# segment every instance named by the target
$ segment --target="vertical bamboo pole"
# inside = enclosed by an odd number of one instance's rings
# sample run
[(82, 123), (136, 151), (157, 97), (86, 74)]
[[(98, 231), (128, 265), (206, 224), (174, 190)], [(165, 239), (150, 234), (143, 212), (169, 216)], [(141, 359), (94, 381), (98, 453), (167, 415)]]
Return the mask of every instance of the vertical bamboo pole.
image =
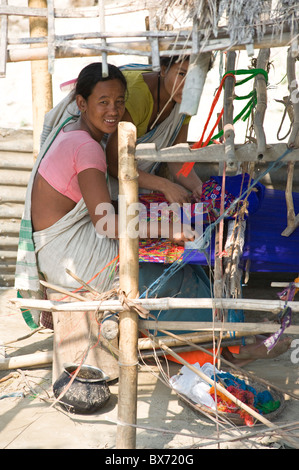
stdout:
[[(264, 131), (263, 124), (267, 107), (267, 84), (264, 75), (258, 74), (255, 80), (255, 87), (257, 95), (257, 104), (255, 113), (254, 118), (254, 128), (256, 136), (257, 142), (257, 155), (259, 159), (262, 159), (266, 150), (266, 136)], [(270, 48), (260, 49), (258, 56), (257, 63), (257, 68), (267, 70), (268, 65), (270, 56)]]
[[(160, 62), (159, 45), (159, 41), (157, 37), (150, 37), (148, 38), (151, 48), (151, 58), (152, 70), (158, 72), (160, 71)], [(157, 11), (150, 7), (149, 12), (149, 16), (148, 23), (150, 32), (151, 31), (158, 31), (158, 26), (157, 21), (156, 12)]]
[[(35, 159), (40, 149), (40, 136), (42, 131), (44, 116), (53, 106), (52, 83), (52, 78), (48, 70), (48, 60), (37, 60), (31, 62), (32, 88), (32, 100), (33, 122), (33, 151)], [(36, 18), (29, 18), (30, 32), (31, 37), (40, 37), (47, 36), (47, 19), (36, 17)], [(32, 8), (47, 8), (47, 0), (28, 0), (28, 6)], [(39, 45), (33, 45), (30, 47), (39, 47)]]
[[(98, 8), (99, 8), (100, 27), (100, 31), (103, 33), (105, 32), (105, 9), (104, 0), (99, 0)], [(108, 67), (107, 56), (107, 52), (102, 52), (101, 57), (102, 55), (102, 73), (103, 77), (108, 77)], [(102, 42), (102, 46), (105, 47), (107, 46), (106, 39), (103, 38), (101, 42)]]
[[(288, 50), (287, 61), (287, 69), (288, 87), (290, 94), (294, 116), (292, 128), (288, 142), (288, 147), (293, 148), (299, 148), (299, 111), (298, 88), (298, 84), (296, 76), (296, 57), (293, 56), (293, 50), (291, 46)], [(299, 215), (295, 216), (295, 213), (292, 193), (293, 189), (294, 162), (288, 162), (287, 173), (287, 182), (285, 194), (287, 209), (287, 228), (280, 234), (283, 236), (290, 236), (299, 224)]]
[[(224, 136), (225, 153), (226, 157), (226, 162), (229, 168), (236, 171), (236, 163), (234, 143), (235, 135), (233, 124), (234, 101), (235, 83), (235, 77), (228, 76), (225, 81), (224, 100), (224, 112), (223, 116)], [(235, 69), (236, 51), (229, 51), (227, 54), (226, 72), (231, 71)]]
[[(0, 30), (0, 78), (5, 77), (6, 73), (7, 51), (8, 28), (8, 18), (6, 15), (2, 15), (0, 22), (1, 27)], [(0, 5), (7, 5), (7, 0), (0, 0)]]
[[(133, 224), (135, 217), (129, 213), (132, 205), (138, 202), (138, 175), (135, 157), (136, 129), (132, 123), (122, 121), (118, 126), (119, 154), (119, 265), (120, 288), (128, 298), (138, 298), (138, 287), (139, 265), (138, 255), (139, 239), (136, 235), (136, 228)], [(118, 416), (119, 423), (117, 429), (117, 449), (134, 449), (136, 445), (136, 427), (129, 424), (136, 424), (137, 404), (138, 326), (138, 316), (135, 312), (128, 310), (119, 313), (119, 383)]]
[(55, 21), (54, 4), (54, 0), (47, 0), (48, 13), (47, 18), (48, 43), (48, 71), (51, 75), (54, 73), (55, 51)]
[[(233, 77), (227, 76), (225, 83), (224, 106), (223, 122), (225, 143), (224, 142), (226, 159), (223, 165), (222, 174), (224, 177), (224, 186), (222, 189), (222, 194), (224, 194), (225, 188), (225, 178), (227, 166), (228, 164), (232, 170), (235, 163), (234, 140), (233, 115), (234, 107), (233, 103), (234, 95), (234, 88), (235, 82)], [(215, 237), (215, 250), (214, 273), (214, 294), (216, 298), (221, 298), (223, 295), (223, 265), (221, 255), (223, 248), (223, 238), (224, 224), (223, 219), (216, 228)], [(227, 52), (226, 72), (234, 70), (236, 55), (234, 51)], [(221, 213), (223, 212), (224, 208), (223, 204), (224, 202), (222, 197), (221, 206)], [(221, 314), (216, 310), (216, 317), (221, 318)]]
[(299, 148), (299, 102), (298, 95), (299, 91), (296, 73), (296, 58), (293, 57), (291, 48), (289, 48), (287, 58), (287, 69), (288, 87), (293, 108), (294, 116), (294, 120), (292, 128), (288, 142), (288, 147), (293, 148)]

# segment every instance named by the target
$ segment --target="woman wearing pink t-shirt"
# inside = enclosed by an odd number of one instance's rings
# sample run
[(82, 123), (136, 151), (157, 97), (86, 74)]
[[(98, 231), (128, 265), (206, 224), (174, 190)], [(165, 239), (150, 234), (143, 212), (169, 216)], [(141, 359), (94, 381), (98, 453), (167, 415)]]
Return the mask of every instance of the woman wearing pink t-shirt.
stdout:
[[(55, 133), (55, 137), (50, 143), (37, 168), (31, 191), (31, 219), (33, 230), (34, 247), (37, 258), (39, 270), (47, 281), (68, 288), (77, 288), (76, 282), (66, 272), (67, 268), (83, 280), (88, 281), (99, 272), (103, 272), (95, 278), (92, 285), (100, 291), (105, 291), (111, 288), (111, 269), (105, 269), (118, 254), (118, 219), (112, 205), (106, 177), (106, 158), (101, 143), (103, 136), (115, 132), (125, 110), (126, 81), (122, 73), (117, 67), (109, 65), (109, 77), (102, 78), (102, 67), (100, 63), (93, 63), (83, 69), (79, 75), (71, 101), (75, 98), (79, 114), (73, 117)], [(184, 233), (179, 233), (175, 240), (179, 242), (186, 240)], [(100, 204), (111, 209), (110, 213), (99, 210)], [(194, 238), (190, 231), (189, 240)]]

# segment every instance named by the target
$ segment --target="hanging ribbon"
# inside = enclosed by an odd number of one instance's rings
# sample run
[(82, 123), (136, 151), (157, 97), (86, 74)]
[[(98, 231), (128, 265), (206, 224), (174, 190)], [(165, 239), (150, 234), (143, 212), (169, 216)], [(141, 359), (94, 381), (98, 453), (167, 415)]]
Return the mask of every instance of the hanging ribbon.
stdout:
[[(225, 83), (226, 78), (230, 76), (241, 75), (248, 75), (250, 76), (235, 83), (235, 86), (241, 85), (245, 83), (249, 80), (256, 77), (256, 75), (260, 74), (264, 75), (266, 82), (268, 82), (268, 73), (263, 69), (254, 69), (250, 70), (235, 70), (226, 72), (223, 77), (216, 94), (213, 100), (211, 108), (205, 125), (200, 140), (192, 145), (191, 149), (196, 149), (205, 147), (223, 135), (223, 130), (218, 133), (217, 135), (213, 136), (214, 132), (222, 117), (224, 112), (224, 107), (220, 112), (214, 125), (206, 140), (203, 142), (207, 128)], [(234, 123), (241, 119), (244, 121), (249, 117), (257, 102), (255, 89), (247, 95), (242, 97), (235, 96), (235, 100), (249, 99), (249, 101), (233, 121)], [(176, 176), (182, 175), (187, 177), (194, 166), (195, 162), (189, 162), (183, 164)]]
[(299, 289), (294, 285), (299, 282), (299, 278), (296, 278), (293, 283), (290, 283), (288, 287), (278, 294), (278, 296), (281, 300), (285, 300), (285, 304), (284, 309), (280, 313), (278, 317), (281, 324), (281, 326), (278, 331), (269, 337), (265, 340), (263, 342), (267, 349), (268, 353), (274, 348), (279, 341), (282, 335), (285, 331), (287, 327), (291, 325), (292, 319), (292, 310), (287, 304), (288, 301), (292, 301), (297, 293)]

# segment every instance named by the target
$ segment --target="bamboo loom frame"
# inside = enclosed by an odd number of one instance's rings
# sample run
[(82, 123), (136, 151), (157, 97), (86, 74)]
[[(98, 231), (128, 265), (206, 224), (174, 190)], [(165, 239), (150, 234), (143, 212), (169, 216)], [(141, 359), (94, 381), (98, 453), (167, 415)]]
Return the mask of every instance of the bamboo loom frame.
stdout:
[[(137, 370), (138, 358), (137, 354), (138, 336), (138, 328), (165, 330), (185, 329), (203, 332), (212, 332), (217, 338), (217, 333), (223, 337), (223, 331), (247, 334), (272, 333), (278, 330), (276, 325), (264, 323), (260, 324), (220, 323), (211, 324), (207, 322), (166, 322), (139, 320), (136, 311), (124, 308), (118, 300), (111, 301), (84, 301), (84, 310), (111, 310), (119, 311), (120, 317), (120, 357), (119, 364), (120, 370), (117, 439), (117, 448), (134, 449), (136, 442), (137, 394)], [(138, 245), (135, 238), (130, 237), (126, 229), (120, 249), (120, 284), (128, 298), (148, 309), (159, 309), (185, 307), (201, 309), (207, 306), (214, 308), (242, 308), (246, 310), (261, 310), (279, 313), (285, 304), (281, 301), (251, 301), (239, 299), (136, 299), (138, 276)], [(136, 186), (136, 176), (137, 150), (135, 153), (134, 126), (130, 123), (119, 123), (119, 150), (120, 156), (119, 169), (120, 187), (123, 194), (127, 196), (127, 204), (138, 202), (138, 192)], [(82, 301), (69, 303), (37, 300), (14, 299), (13, 302), (23, 308), (38, 308), (51, 311), (75, 310), (82, 311)], [(274, 426), (270, 421), (256, 413), (216, 384), (216, 388), (241, 407), (269, 428)], [(156, 345), (180, 361), (180, 357), (160, 339)], [(181, 360), (183, 364), (209, 383), (210, 379), (185, 361)], [(126, 211), (121, 211), (119, 215), (121, 227), (127, 227), (128, 221)], [(286, 329), (289, 334), (299, 334), (299, 327), (291, 326)], [(299, 302), (288, 302), (294, 312), (299, 312)], [(193, 161), (197, 160), (204, 149), (193, 151)], [(52, 359), (47, 356), (38, 360), (45, 360), (48, 364)], [(157, 158), (156, 154), (151, 147), (151, 155)], [(289, 441), (288, 436), (284, 436), (285, 440)]]
[[(175, 39), (177, 45), (182, 45), (182, 53), (191, 54), (216, 50), (230, 50), (252, 49), (253, 45), (245, 43), (232, 46), (228, 37), (220, 35), (201, 44), (195, 41), (191, 31), (168, 32), (164, 31), (152, 31), (128, 33), (122, 36), (127, 38), (140, 37), (142, 41), (124, 41), (120, 43), (107, 43), (107, 39), (119, 37), (117, 33), (110, 33), (103, 31), (105, 24), (101, 24), (102, 31), (97, 33), (56, 36), (54, 29), (54, 18), (84, 18), (99, 17), (99, 12), (103, 13), (103, 2), (98, 3), (100, 8), (63, 10), (54, 9), (52, 0), (48, 2), (48, 9), (19, 8), (8, 6), (2, 0), (0, 11), (2, 25), (0, 75), (5, 76), (6, 62), (31, 61), (48, 59), (49, 73), (53, 73), (54, 59), (65, 57), (102, 56), (103, 62), (107, 61), (107, 54), (132, 54), (152, 58), (153, 63), (157, 63), (157, 56), (169, 55), (169, 47)], [(230, 136), (232, 146), (228, 150), (228, 143), (191, 151), (188, 145), (180, 145), (157, 152), (153, 143), (135, 146), (133, 126), (120, 125), (120, 154), (122, 155), (120, 167), (120, 186), (126, 194), (131, 194), (130, 202), (138, 202), (138, 195), (136, 188), (136, 162), (144, 158), (148, 160), (163, 162), (172, 161), (212, 162), (225, 163), (229, 152), (229, 159), (234, 163), (266, 161), (274, 161), (288, 146), (283, 144), (267, 145), (258, 137), (257, 145), (234, 146), (232, 132)], [(138, 316), (134, 310), (124, 308), (118, 301), (94, 302), (84, 301), (84, 307), (89, 310), (112, 309), (120, 312), (120, 374), (119, 421), (117, 437), (118, 448), (135, 448), (136, 440), (137, 369), (137, 338), (138, 326), (148, 329), (151, 325), (145, 320), (138, 321)], [(236, 298), (232, 299), (156, 299), (136, 300), (136, 283), (138, 276), (138, 245), (125, 233), (120, 249), (120, 284), (127, 297), (149, 308), (177, 308), (181, 306), (192, 308), (215, 308), (224, 309), (237, 307), (247, 310), (262, 310), (277, 313), (283, 308), (284, 303), (280, 301), (257, 301), (251, 302)], [(48, 18), (50, 26), (48, 37), (15, 40), (10, 42), (7, 37), (7, 15), (15, 15)], [(273, 332), (278, 329), (274, 324), (224, 324), (213, 326), (199, 322), (193, 323), (175, 324), (167, 322), (155, 322), (155, 327), (162, 330), (190, 328), (195, 330), (213, 332), (216, 336), (224, 331), (251, 334)], [(51, 311), (76, 311), (77, 306), (82, 312), (82, 302), (69, 303), (12, 299), (13, 302), (23, 308), (33, 307)], [(290, 31), (286, 25), (278, 39), (274, 39), (268, 32), (260, 42), (255, 42), (254, 47), (258, 49), (291, 45), (292, 57), (296, 56), (298, 44), (290, 39)], [(291, 195), (292, 164), (299, 159), (299, 150), (295, 149), (285, 159), (289, 162), (289, 184), (286, 192), (292, 230), (294, 228)], [(80, 44), (71, 45), (69, 42), (84, 39), (100, 39), (100, 44)], [(294, 146), (298, 147), (298, 113), (295, 109), (295, 130), (292, 134), (292, 139), (296, 139)], [(44, 45), (44, 47), (8, 50), (8, 46), (25, 45)], [(120, 224), (127, 228), (126, 213), (120, 213)], [(294, 312), (299, 312), (299, 302), (288, 302)], [(231, 130), (231, 111), (226, 122), (226, 132)], [(289, 327), (287, 331), (291, 334), (298, 334), (298, 327)], [(166, 344), (158, 343), (169, 354), (175, 355)], [(272, 423), (258, 416), (256, 417), (269, 427), (273, 427)], [(3, 61), (4, 46), (7, 53)], [(292, 74), (294, 62), (289, 66)], [(261, 109), (261, 122), (265, 112)], [(235, 401), (234, 397), (229, 394), (229, 398)], [(225, 392), (222, 388), (216, 386), (220, 391)], [(258, 129), (262, 130), (262, 121)], [(177, 48), (173, 54), (180, 52)], [(258, 88), (259, 94), (264, 92)], [(192, 366), (185, 364), (192, 370)], [(242, 403), (237, 403), (243, 408)]]
[[(105, 26), (101, 18), (111, 15), (128, 13), (144, 10), (143, 2), (135, 2), (131, 5), (104, 6), (103, 1), (100, 0), (98, 7), (85, 7), (64, 9), (54, 8), (52, 0), (48, 0), (48, 8), (42, 8), (20, 7), (7, 5), (7, 0), (1, 0), (0, 7), (0, 15), (2, 23), (0, 51), (1, 55), (0, 68), (0, 77), (5, 76), (6, 62), (48, 60), (49, 72), (53, 74), (54, 60), (58, 58), (102, 56), (104, 64), (108, 54), (129, 54), (143, 56), (152, 59), (152, 64), (159, 64), (159, 56), (175, 54), (181, 52), (187, 54), (195, 54), (217, 50), (247, 50), (251, 55), (254, 47), (258, 49), (263, 48), (289, 46), (291, 30), (288, 24), (283, 24), (280, 34), (273, 36), (273, 28), (275, 24), (266, 24), (265, 33), (261, 39), (255, 38), (254, 43), (250, 43), (246, 40), (237, 44), (232, 44), (227, 32), (221, 27), (216, 37), (211, 36), (208, 40), (202, 41), (205, 32), (191, 26), (183, 30), (163, 31), (155, 29), (150, 31), (138, 31), (122, 33), (110, 32), (105, 32)], [(48, 18), (48, 36), (14, 39), (10, 40), (7, 35), (7, 19), (9, 15), (33, 18)], [(61, 35), (55, 35), (55, 19), (66, 19), (69, 18), (79, 18), (84, 19), (99, 18), (100, 31)], [(38, 45), (43, 47), (17, 49), (17, 45)], [(298, 51), (298, 43), (295, 38), (291, 41), (292, 49)], [(177, 47), (173, 53), (169, 48), (174, 42), (182, 48), (180, 52)], [(107, 39), (119, 38), (123, 38), (121, 42), (107, 43)], [(91, 39), (98, 39), (98, 43), (85, 43)], [(134, 38), (134, 41), (123, 40), (125, 38)], [(83, 43), (71, 43), (82, 39)]]

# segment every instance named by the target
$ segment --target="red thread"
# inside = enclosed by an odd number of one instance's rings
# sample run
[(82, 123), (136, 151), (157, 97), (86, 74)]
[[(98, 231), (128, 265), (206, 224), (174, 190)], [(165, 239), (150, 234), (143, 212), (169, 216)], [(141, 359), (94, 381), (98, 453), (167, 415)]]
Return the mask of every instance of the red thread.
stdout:
[[(226, 78), (230, 76), (235, 77), (233, 73), (229, 73), (224, 75), (222, 79), (216, 94), (213, 100), (211, 108), (200, 139), (199, 141), (193, 144), (192, 149), (196, 149), (204, 147), (208, 145), (213, 135), (215, 130), (219, 123), (222, 117), (224, 112), (223, 107), (217, 118), (216, 122), (211, 131), (207, 139), (203, 142), (204, 136), (208, 126), (210, 120), (220, 96)], [(178, 171), (177, 176), (182, 175), (187, 177), (194, 166), (195, 162), (188, 162), (183, 164), (181, 169)]]

